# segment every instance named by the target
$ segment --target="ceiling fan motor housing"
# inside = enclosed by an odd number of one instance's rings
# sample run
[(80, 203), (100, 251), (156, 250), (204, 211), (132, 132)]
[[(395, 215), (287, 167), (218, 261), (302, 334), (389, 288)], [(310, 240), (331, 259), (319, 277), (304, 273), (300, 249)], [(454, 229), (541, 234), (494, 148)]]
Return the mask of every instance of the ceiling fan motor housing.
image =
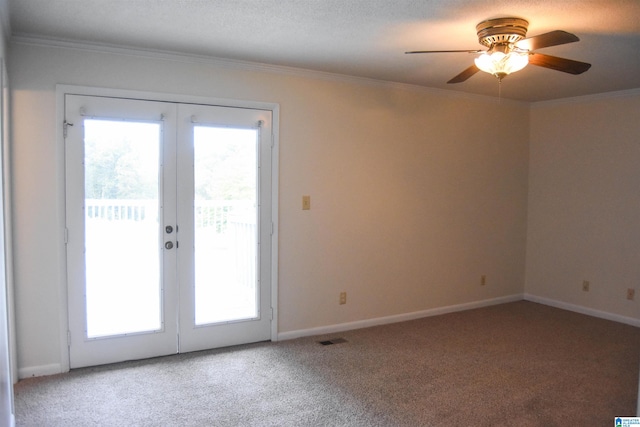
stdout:
[(520, 18), (498, 18), (484, 21), (478, 24), (476, 27), (479, 43), (490, 48), (497, 45), (506, 45), (513, 44), (526, 37), (529, 22)]

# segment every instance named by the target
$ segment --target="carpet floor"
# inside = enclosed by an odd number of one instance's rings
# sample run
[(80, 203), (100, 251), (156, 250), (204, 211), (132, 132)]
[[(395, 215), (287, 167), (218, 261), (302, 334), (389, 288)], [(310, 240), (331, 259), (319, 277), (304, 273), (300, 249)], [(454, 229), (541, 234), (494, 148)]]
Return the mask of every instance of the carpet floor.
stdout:
[[(310, 337), (274, 343), (268, 342), (74, 370), (65, 374), (21, 380), (15, 387), (16, 426), (444, 426), (461, 425), (484, 426), (611, 426), (615, 416), (636, 416), (640, 354), (640, 328), (578, 314), (530, 302), (522, 301), (325, 336)], [(345, 341), (323, 346), (319, 341), (340, 338)]]

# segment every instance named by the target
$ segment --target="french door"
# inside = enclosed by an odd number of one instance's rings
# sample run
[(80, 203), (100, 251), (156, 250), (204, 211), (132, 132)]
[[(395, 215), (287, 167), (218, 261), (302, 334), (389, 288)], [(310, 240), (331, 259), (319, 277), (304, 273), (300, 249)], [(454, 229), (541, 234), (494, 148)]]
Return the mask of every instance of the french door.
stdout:
[(266, 340), (271, 338), (270, 269), (272, 220), (271, 215), (271, 111), (264, 110), (65, 94), (66, 217), (70, 368), (74, 368)]

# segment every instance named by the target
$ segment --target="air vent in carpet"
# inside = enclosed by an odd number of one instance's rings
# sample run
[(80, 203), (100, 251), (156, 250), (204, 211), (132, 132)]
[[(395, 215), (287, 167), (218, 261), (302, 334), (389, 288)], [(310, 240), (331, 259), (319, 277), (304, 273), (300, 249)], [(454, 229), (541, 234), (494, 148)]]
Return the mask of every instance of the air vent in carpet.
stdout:
[(322, 341), (320, 341), (318, 342), (322, 345), (330, 345), (344, 343), (348, 341), (343, 338), (338, 338), (334, 339)]

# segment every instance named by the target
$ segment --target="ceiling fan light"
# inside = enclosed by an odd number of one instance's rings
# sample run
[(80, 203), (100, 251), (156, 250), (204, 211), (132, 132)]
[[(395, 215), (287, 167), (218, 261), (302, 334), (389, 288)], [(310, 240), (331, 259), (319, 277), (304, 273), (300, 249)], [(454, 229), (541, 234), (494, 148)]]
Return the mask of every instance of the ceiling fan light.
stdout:
[(506, 54), (497, 50), (489, 54), (485, 52), (475, 59), (475, 63), (478, 68), (483, 71), (493, 75), (500, 79), (509, 74), (523, 69), (528, 63), (529, 57), (528, 53), (510, 52)]

